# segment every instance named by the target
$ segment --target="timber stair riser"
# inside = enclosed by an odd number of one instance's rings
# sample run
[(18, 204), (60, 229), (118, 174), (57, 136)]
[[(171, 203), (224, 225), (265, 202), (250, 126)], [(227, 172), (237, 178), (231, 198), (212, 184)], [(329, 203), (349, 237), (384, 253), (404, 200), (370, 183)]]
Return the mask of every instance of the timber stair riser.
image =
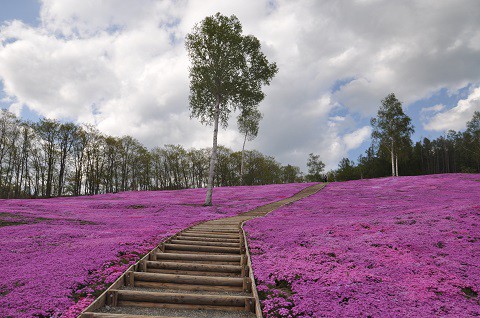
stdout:
[(177, 261), (182, 260), (180, 261), (209, 262), (217, 263), (224, 262), (231, 262), (237, 264), (241, 263), (242, 257), (241, 255), (229, 255), (223, 254), (225, 255), (205, 254), (186, 254), (174, 253), (176, 254), (170, 253), (157, 253), (155, 259), (165, 261), (169, 260), (173, 261)]
[(241, 250), (239, 246), (238, 248), (232, 247), (210, 246), (189, 245), (183, 244), (165, 244), (165, 252), (174, 251), (180, 251), (203, 252), (217, 253), (236, 254), (241, 254)]
[(181, 233), (181, 236), (189, 236), (198, 237), (213, 238), (217, 238), (234, 239), (238, 239), (238, 236), (234, 235), (223, 235), (213, 234), (215, 235), (200, 233), (192, 233), (185, 232)]
[(219, 227), (221, 226), (213, 226), (211, 227), (198, 227), (190, 228), (189, 231), (205, 231), (215, 233), (224, 233), (235, 234), (239, 234), (240, 230), (239, 230), (238, 226), (233, 228), (223, 228), (223, 225), (221, 229)]
[(240, 296), (225, 296), (207, 295), (187, 294), (169, 293), (147, 292), (143, 292), (119, 290), (112, 290), (107, 295), (107, 304), (113, 306), (132, 306), (166, 308), (182, 308), (178, 305), (184, 305), (191, 308), (204, 309), (237, 310), (245, 310), (246, 307), (250, 307), (254, 300), (252, 297)]
[(136, 315), (121, 314), (107, 313), (94, 313), (91, 312), (87, 313), (83, 313), (81, 317), (86, 318), (182, 318), (177, 316), (176, 317), (172, 316), (166, 316)]
[(238, 239), (220, 238), (204, 237), (188, 236), (180, 235), (175, 237), (172, 239), (181, 240), (199, 241), (206, 242), (217, 242), (236, 243), (240, 243), (240, 240)]
[[(81, 314), (80, 318), (181, 318), (176, 311), (189, 312), (188, 317), (196, 317), (198, 310), (202, 311), (202, 317), (214, 316), (219, 317), (251, 317), (262, 318), (261, 310), (251, 268), (245, 235), (242, 228), (243, 223), (252, 218), (265, 215), (277, 208), (318, 191), (320, 187), (315, 185), (313, 189), (306, 189), (287, 199), (262, 206), (240, 215), (220, 220), (208, 221), (186, 229), (169, 238), (133, 265)], [(136, 315), (131, 313), (147, 313), (141, 310), (147, 310), (149, 316)]]
[(231, 247), (235, 248), (239, 248), (240, 246), (240, 242), (236, 243), (213, 242), (209, 241), (193, 241), (182, 239), (174, 239), (176, 240), (171, 240), (171, 243), (174, 244), (194, 245), (207, 246)]
[(243, 267), (239, 265), (220, 265), (200, 263), (192, 263), (170, 262), (147, 261), (147, 269), (169, 269), (169, 270), (173, 269), (189, 271), (206, 271), (232, 273), (240, 273)]
[(233, 238), (237, 238), (239, 234), (225, 232), (221, 232), (203, 231), (187, 231), (183, 234), (192, 236), (194, 234), (205, 235), (209, 237), (214, 237)]
[(246, 302), (251, 302), (254, 298), (245, 296), (223, 296), (207, 295), (185, 294), (168, 293), (148, 292), (143, 292), (123, 290), (113, 290), (108, 293), (107, 299), (109, 303), (115, 307), (115, 302), (122, 301), (151, 302), (149, 303), (178, 304), (200, 305), (215, 306), (223, 306), (244, 307)]
[[(138, 282), (153, 282), (160, 283), (183, 284), (206, 286), (226, 286), (243, 287), (248, 291), (250, 282), (249, 278), (215, 277), (211, 277), (188, 275), (160, 274), (157, 273), (131, 272), (130, 276), (127, 272), (127, 279), (128, 285), (134, 286)], [(133, 274), (133, 278), (129, 278), (132, 276)]]
[(202, 271), (180, 270), (157, 269), (156, 269), (155, 268), (151, 269), (148, 269), (147, 272), (156, 273), (168, 274), (185, 275), (207, 276), (214, 276), (219, 277), (217, 276), (226, 277), (241, 277), (242, 273), (230, 273), (211, 271)]

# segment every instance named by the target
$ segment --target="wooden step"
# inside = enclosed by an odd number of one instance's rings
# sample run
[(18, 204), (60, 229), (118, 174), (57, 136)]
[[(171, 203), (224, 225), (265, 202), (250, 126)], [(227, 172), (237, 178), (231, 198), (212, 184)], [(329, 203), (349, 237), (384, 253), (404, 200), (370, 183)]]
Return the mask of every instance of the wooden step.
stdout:
[(121, 314), (107, 313), (103, 313), (87, 312), (89, 313), (84, 313), (79, 316), (79, 318), (183, 318), (179, 316), (161, 316), (143, 315), (139, 315)]
[(217, 238), (222, 238), (239, 239), (240, 237), (240, 235), (226, 235), (206, 233), (192, 232), (185, 231), (180, 233), (181, 236), (191, 236), (198, 237)]
[(210, 242), (222, 242), (237, 243), (241, 242), (239, 238), (217, 238), (205, 237), (191, 236), (187, 236), (179, 235), (175, 237), (172, 239), (181, 240), (197, 241)]
[(208, 276), (230, 277), (242, 277), (241, 273), (232, 273), (220, 272), (194, 271), (180, 270), (160, 269), (150, 268), (145, 272), (154, 273), (166, 274), (183, 275)]
[(192, 232), (206, 232), (216, 234), (239, 234), (240, 229), (234, 229), (228, 230), (230, 229), (214, 228), (191, 228), (187, 231)]
[(199, 224), (199, 226), (204, 226), (202, 225), (208, 226), (215, 225), (234, 226), (240, 226), (241, 222), (246, 218), (240, 218), (242, 219), (228, 220), (218, 220), (208, 221), (202, 224)]
[(238, 292), (251, 290), (251, 283), (249, 278), (245, 277), (224, 277), (185, 275), (170, 274), (137, 272), (132, 272), (133, 279), (127, 279), (129, 286), (151, 288), (159, 288), (183, 290), (198, 291), (233, 291)]
[(239, 265), (241, 261), (241, 255), (213, 254), (196, 254), (174, 253), (157, 253), (155, 258), (159, 261), (170, 261), (193, 262), (198, 262), (207, 263), (205, 262), (216, 264), (226, 264)]
[(163, 293), (161, 292), (135, 291), (129, 290), (110, 290), (107, 295), (107, 305), (112, 306), (149, 307), (156, 308), (184, 308), (199, 310), (206, 309), (221, 310), (244, 311), (251, 311), (254, 306), (254, 298), (247, 296), (206, 295), (200, 294)]
[(191, 245), (208, 246), (216, 246), (227, 247), (240, 248), (240, 243), (222, 242), (201, 241), (197, 241), (193, 240), (194, 241), (182, 239), (173, 239), (168, 243), (175, 244)]
[(165, 252), (172, 251), (186, 251), (197, 252), (216, 253), (237, 254), (241, 254), (241, 249), (237, 247), (238, 248), (231, 247), (209, 246), (190, 245), (184, 244), (164, 244), (165, 250)]
[(188, 284), (197, 285), (203, 285), (226, 286), (243, 286), (244, 280), (243, 278), (221, 277), (209, 277), (189, 275), (160, 274), (155, 273), (133, 272), (135, 286), (137, 281), (161, 282), (168, 283)]
[[(101, 295), (80, 317), (85, 318), (142, 318), (199, 317), (220, 318), (261, 317), (261, 305), (253, 300), (258, 296), (253, 287), (251, 268), (245, 249), (244, 234), (240, 227), (241, 223), (254, 217), (264, 215), (278, 207), (301, 198), (307, 192), (303, 191), (287, 199), (260, 207), (238, 216), (204, 222), (178, 233), (154, 249), (126, 272)], [(321, 188), (316, 184), (315, 189), (314, 193)]]
[(240, 273), (243, 267), (239, 265), (221, 265), (198, 263), (169, 262), (151, 261), (147, 261), (147, 269), (160, 269), (179, 270), (192, 271), (215, 272), (236, 273)]
[(239, 227), (227, 227), (223, 226), (219, 225), (221, 226), (211, 226), (207, 227), (199, 226), (191, 228), (191, 230), (214, 231), (223, 232), (238, 233), (240, 229)]

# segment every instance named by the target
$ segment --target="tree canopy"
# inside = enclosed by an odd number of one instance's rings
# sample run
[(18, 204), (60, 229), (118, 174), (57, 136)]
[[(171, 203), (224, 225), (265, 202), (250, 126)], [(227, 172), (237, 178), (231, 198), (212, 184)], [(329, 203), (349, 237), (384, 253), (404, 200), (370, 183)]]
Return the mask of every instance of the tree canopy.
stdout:
[(307, 161), (308, 173), (306, 176), (307, 181), (316, 182), (322, 181), (323, 178), (322, 173), (323, 172), (325, 167), (325, 163), (322, 162), (319, 155), (315, 155), (311, 152)]
[(269, 85), (271, 80), (277, 71), (276, 63), (270, 63), (260, 49), (261, 45), (258, 39), (251, 35), (242, 35), (242, 25), (235, 15), (228, 17), (218, 13), (213, 16), (207, 17), (195, 26), (192, 31), (186, 37), (186, 46), (191, 64), (190, 69), (190, 93), (189, 98), (191, 117), (197, 117), (202, 123), (214, 126), (213, 140), (206, 200), (204, 205), (211, 205), (217, 146), (218, 125), (227, 126), (230, 113), (239, 108), (243, 112), (249, 112), (256, 109), (265, 96), (262, 90), (262, 85)]
[(247, 139), (252, 140), (258, 135), (259, 127), (259, 123), (263, 116), (258, 109), (254, 109), (250, 111), (243, 110), (237, 120), (239, 131), (244, 137), (242, 149), (241, 166), (240, 172), (241, 182), (243, 185), (244, 165), (245, 150), (245, 146)]
[[(116, 137), (105, 135), (93, 126), (70, 123), (60, 123), (53, 120), (44, 119), (35, 124), (21, 120), (8, 111), (0, 110), (0, 198), (20, 198), (77, 195), (89, 195), (122, 191), (155, 190), (167, 190), (205, 187), (208, 181), (208, 173), (211, 148), (186, 149), (180, 145), (166, 145), (149, 149), (131, 136)], [(299, 167), (289, 165), (284, 166), (272, 157), (254, 150), (245, 152), (243, 185), (257, 185), (274, 183), (301, 182), (303, 178)], [(215, 186), (240, 186), (241, 153), (219, 145)]]
[(388, 151), (390, 152), (392, 171), (392, 176), (398, 176), (398, 157), (405, 153), (405, 151), (412, 144), (411, 137), (414, 130), (410, 117), (403, 112), (402, 105), (393, 92), (385, 97), (382, 101), (376, 117), (371, 119), (371, 123), (373, 127), (372, 138), (379, 152)]

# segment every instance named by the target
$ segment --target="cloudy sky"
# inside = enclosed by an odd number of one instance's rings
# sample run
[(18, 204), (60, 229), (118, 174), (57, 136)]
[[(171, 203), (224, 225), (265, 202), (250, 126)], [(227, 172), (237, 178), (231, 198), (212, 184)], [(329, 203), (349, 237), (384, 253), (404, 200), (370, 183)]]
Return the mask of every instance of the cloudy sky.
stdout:
[[(329, 168), (335, 168), (342, 157), (357, 158), (370, 144), (370, 117), (375, 115), (382, 98), (393, 91), (403, 103), (405, 111), (413, 120), (416, 130), (414, 140), (424, 137), (435, 138), (450, 129), (462, 130), (475, 110), (480, 110), (480, 0), (385, 1), (379, 0), (324, 1), (292, 0), (184, 0), (15, 0), (0, 0), (0, 106), (32, 121), (42, 116), (67, 121), (96, 124), (101, 131), (114, 136), (131, 135), (150, 147), (179, 143), (186, 147), (206, 147), (211, 145), (212, 129), (189, 118), (188, 101), (188, 60), (184, 46), (184, 38), (194, 25), (206, 16), (220, 12), (226, 15), (235, 14), (243, 24), (245, 33), (254, 35), (261, 41), (263, 50), (269, 59), (277, 63), (280, 71), (266, 90), (267, 96), (259, 107), (264, 114), (258, 138), (246, 146), (276, 157), (283, 164), (292, 163), (304, 169), (309, 152), (318, 153)], [(241, 149), (241, 141), (234, 117), (228, 129), (220, 132), (219, 142), (233, 149)]]

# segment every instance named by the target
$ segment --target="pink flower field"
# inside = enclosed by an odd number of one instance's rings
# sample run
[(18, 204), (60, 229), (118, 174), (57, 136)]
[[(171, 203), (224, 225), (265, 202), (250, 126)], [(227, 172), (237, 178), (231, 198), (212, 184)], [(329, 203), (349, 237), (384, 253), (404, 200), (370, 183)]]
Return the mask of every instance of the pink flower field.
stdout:
[(235, 215), (259, 206), (291, 196), (310, 184), (290, 184), (247, 187), (228, 187), (214, 189), (214, 207), (202, 207), (206, 189), (198, 189), (173, 191), (129, 192), (85, 197), (24, 200), (0, 200), (0, 317), (75, 317), (108, 284), (114, 281), (124, 270), (161, 241), (177, 232), (198, 222)]
[(245, 228), (248, 233), (253, 264), (264, 312), (268, 317), (480, 317), (480, 175), (457, 174), (363, 180), (331, 184), (317, 194), (277, 210), (265, 217), (249, 221)]

